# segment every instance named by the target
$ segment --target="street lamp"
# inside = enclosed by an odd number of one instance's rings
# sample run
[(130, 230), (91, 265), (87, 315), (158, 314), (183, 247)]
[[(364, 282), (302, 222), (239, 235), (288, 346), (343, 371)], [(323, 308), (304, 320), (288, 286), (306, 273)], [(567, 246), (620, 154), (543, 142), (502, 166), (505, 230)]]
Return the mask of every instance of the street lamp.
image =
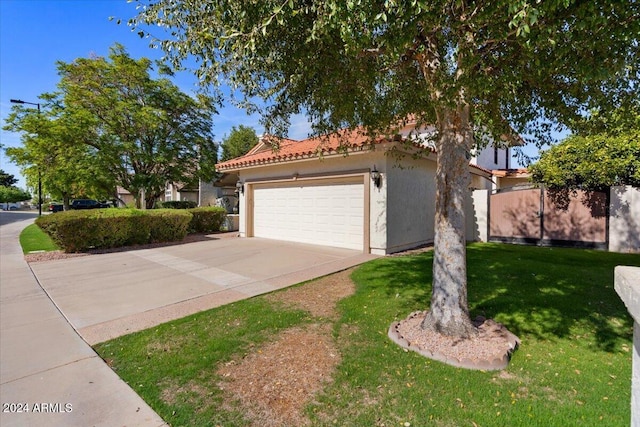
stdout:
[[(40, 165), (38, 165), (38, 215), (41, 216), (42, 214), (42, 187), (41, 172)], [(34, 103), (25, 101), (18, 99), (10, 99), (10, 103), (20, 104), (24, 104), (33, 105), (37, 106), (38, 114), (40, 116), (40, 103)]]

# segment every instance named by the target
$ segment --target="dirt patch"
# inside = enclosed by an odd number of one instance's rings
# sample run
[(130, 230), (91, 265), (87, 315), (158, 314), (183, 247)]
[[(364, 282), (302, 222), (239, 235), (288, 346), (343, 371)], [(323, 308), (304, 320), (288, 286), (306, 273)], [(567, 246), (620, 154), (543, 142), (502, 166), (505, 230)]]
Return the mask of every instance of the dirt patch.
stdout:
[(329, 318), (333, 318), (336, 314), (336, 305), (339, 300), (351, 295), (355, 292), (355, 285), (349, 278), (354, 269), (352, 268), (322, 278), (306, 284), (279, 292), (271, 294), (266, 297), (269, 301), (283, 303), (289, 306), (305, 310), (316, 317)]
[(479, 317), (473, 322), (478, 330), (477, 336), (467, 339), (462, 339), (446, 336), (439, 333), (422, 329), (421, 324), (426, 312), (414, 312), (405, 320), (392, 324), (389, 330), (389, 337), (399, 345), (406, 349), (414, 351), (427, 357), (455, 366), (471, 369), (490, 370), (504, 369), (508, 364), (511, 354), (520, 344), (520, 339), (510, 332), (502, 325), (492, 320)]
[(38, 252), (26, 254), (24, 256), (25, 261), (29, 263), (49, 261), (65, 259), (72, 258), (90, 255), (87, 253), (66, 253), (62, 251), (58, 250), (59, 251)]
[(253, 425), (262, 427), (289, 426), (300, 426), (309, 425), (309, 421), (303, 413), (303, 409), (324, 386), (332, 381), (332, 374), (341, 359), (339, 352), (332, 339), (330, 325), (326, 324), (314, 324), (303, 328), (292, 328), (281, 333), (275, 340), (240, 360), (229, 362), (217, 371), (224, 379), (218, 386), (243, 406), (246, 416)]
[[(302, 327), (297, 327), (284, 331), (271, 342), (257, 349), (242, 359), (232, 361), (219, 369), (218, 374), (224, 379), (219, 385), (230, 400), (240, 403), (246, 416), (254, 426), (265, 427), (310, 425), (303, 409), (312, 401), (315, 394), (332, 381), (332, 376), (336, 366), (340, 363), (341, 356), (331, 334), (332, 323), (317, 323)], [(353, 268), (293, 288), (267, 295), (269, 301), (308, 311), (312, 316), (330, 320), (337, 315), (336, 305), (338, 301), (355, 293), (355, 286), (350, 278)]]
[(175, 405), (181, 402), (186, 402), (191, 406), (198, 408), (199, 406), (203, 408), (201, 403), (209, 393), (209, 390), (193, 381), (190, 381), (189, 383), (183, 386), (177, 386), (174, 384), (165, 384), (160, 395), (161, 400), (168, 405)]

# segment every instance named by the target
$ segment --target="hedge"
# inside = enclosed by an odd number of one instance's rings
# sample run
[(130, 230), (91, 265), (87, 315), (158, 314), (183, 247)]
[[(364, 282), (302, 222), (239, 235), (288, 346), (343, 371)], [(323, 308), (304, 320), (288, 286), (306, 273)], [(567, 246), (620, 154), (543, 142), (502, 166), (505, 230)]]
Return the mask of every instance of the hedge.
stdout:
[(165, 209), (192, 209), (197, 207), (197, 203), (192, 201), (165, 201), (157, 203), (158, 208)]
[(173, 210), (166, 209), (145, 211), (133, 209), (97, 209), (60, 212), (55, 214), (39, 217), (35, 222), (66, 252), (78, 252), (94, 249), (112, 248), (146, 243), (179, 241), (183, 239), (187, 234), (193, 215), (187, 211)]
[(187, 210), (193, 215), (189, 228), (189, 233), (210, 233), (219, 231), (226, 218), (226, 210), (221, 207), (201, 207)]
[(48, 234), (57, 245), (63, 248), (65, 252), (81, 252), (90, 249), (102, 249), (152, 243), (180, 241), (189, 233), (210, 233), (219, 231), (226, 217), (226, 209), (219, 207), (203, 207), (185, 210), (167, 209), (142, 210), (132, 209), (115, 209), (73, 210), (39, 217), (35, 223)]

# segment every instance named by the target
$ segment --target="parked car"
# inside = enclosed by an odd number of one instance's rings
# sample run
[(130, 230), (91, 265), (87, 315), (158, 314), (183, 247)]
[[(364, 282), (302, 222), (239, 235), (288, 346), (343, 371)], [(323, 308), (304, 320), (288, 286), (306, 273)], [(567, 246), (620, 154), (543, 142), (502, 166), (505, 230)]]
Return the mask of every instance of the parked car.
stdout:
[(109, 207), (106, 203), (102, 203), (92, 199), (76, 199), (71, 203), (70, 208), (73, 209), (93, 209)]
[(62, 203), (55, 202), (51, 202), (48, 207), (49, 212), (53, 213), (63, 211), (64, 209), (64, 207)]
[(11, 211), (15, 210), (19, 210), (21, 207), (22, 206), (18, 203), (10, 203), (6, 202), (8, 203), (2, 203), (2, 210)]

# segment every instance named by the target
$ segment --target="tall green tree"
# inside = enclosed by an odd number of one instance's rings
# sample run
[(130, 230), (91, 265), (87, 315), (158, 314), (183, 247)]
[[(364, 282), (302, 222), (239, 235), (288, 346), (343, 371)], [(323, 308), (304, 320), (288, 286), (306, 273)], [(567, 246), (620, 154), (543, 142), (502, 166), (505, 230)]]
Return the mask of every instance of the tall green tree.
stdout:
[(4, 186), (7, 187), (12, 186), (19, 181), (16, 179), (14, 175), (5, 172), (4, 170), (0, 169), (0, 186)]
[(4, 129), (21, 133), (22, 146), (6, 148), (7, 156), (20, 167), (30, 187), (35, 189), (40, 180), (44, 193), (57, 200), (62, 200), (67, 209), (71, 198), (76, 197), (93, 197), (99, 199), (114, 197), (116, 184), (100, 164), (96, 150), (82, 141), (95, 134), (95, 130), (90, 121), (75, 112), (56, 103), (57, 94), (42, 94), (43, 107), (39, 113), (32, 109), (15, 106), (6, 120)]
[(635, 101), (621, 109), (608, 112), (596, 111), (586, 120), (574, 124), (572, 135), (542, 153), (539, 161), (529, 167), (533, 181), (544, 184), (549, 188), (571, 190), (580, 188), (590, 190), (602, 190), (615, 185), (630, 185), (640, 187), (640, 97), (636, 97)]
[(61, 94), (59, 100), (72, 114), (84, 117), (94, 129), (81, 141), (95, 149), (100, 163), (111, 175), (117, 183), (134, 195), (138, 206), (152, 207), (163, 192), (167, 182), (183, 183), (199, 179), (209, 180), (214, 176), (217, 157), (217, 146), (211, 133), (212, 122), (211, 117), (215, 110), (212, 99), (201, 94), (194, 98), (184, 93), (167, 78), (152, 79), (153, 63), (147, 58), (132, 59), (121, 45), (115, 44), (108, 57), (80, 58), (70, 63), (58, 62), (58, 68), (61, 79), (59, 86)]
[(14, 186), (8, 186), (0, 185), (0, 203), (14, 203), (24, 201), (31, 199), (30, 193), (25, 190), (18, 188)]
[(592, 190), (602, 190), (615, 185), (629, 185), (640, 187), (640, 128), (615, 135), (605, 133), (586, 136), (574, 135), (543, 152), (538, 162), (529, 167), (534, 182), (542, 183), (551, 188), (562, 189), (573, 189), (580, 188)]
[(222, 82), (240, 90), (247, 108), (258, 108), (252, 101), (259, 98), (268, 104), (262, 117), (268, 133), (285, 134), (290, 116), (305, 111), (318, 134), (343, 127), (363, 126), (370, 135), (393, 133), (398, 120), (407, 116), (436, 126), (435, 143), (438, 154), (432, 303), (421, 327), (456, 337), (469, 337), (477, 332), (469, 318), (467, 296), (464, 200), (469, 183), (468, 156), (474, 146), (486, 142), (476, 130), (497, 140), (513, 138), (515, 132), (540, 140), (548, 140), (552, 123), (574, 121), (591, 108), (610, 109), (637, 96), (640, 22), (640, 1), (508, 0), (477, 1), (453, 0), (370, 1), (362, 0), (268, 0), (249, 2), (231, 0), (176, 2), (172, 0), (140, 0), (139, 15), (130, 22), (143, 36), (151, 23), (167, 31), (167, 38), (159, 37), (152, 42), (163, 49), (172, 65), (181, 66), (188, 57), (196, 56), (199, 66), (196, 71), (202, 83), (218, 87)]
[(224, 161), (239, 157), (245, 154), (258, 143), (259, 140), (254, 129), (250, 127), (242, 125), (237, 127), (233, 126), (228, 136), (225, 136), (222, 141), (222, 155), (221, 160)]

